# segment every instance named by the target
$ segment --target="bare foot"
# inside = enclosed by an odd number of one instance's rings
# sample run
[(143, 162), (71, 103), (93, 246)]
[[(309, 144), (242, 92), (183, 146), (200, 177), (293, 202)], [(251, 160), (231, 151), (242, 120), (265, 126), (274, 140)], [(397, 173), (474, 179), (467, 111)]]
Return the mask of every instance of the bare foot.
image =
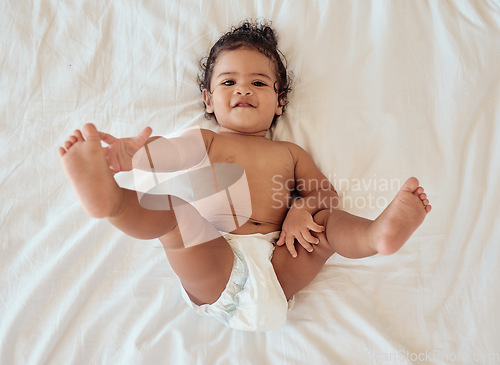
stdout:
[(64, 169), (74, 189), (83, 208), (91, 217), (102, 218), (115, 215), (119, 205), (121, 191), (113, 178), (113, 174), (108, 165), (100, 140), (100, 135), (96, 128), (93, 124), (86, 124), (83, 128), (84, 135), (78, 130), (65, 142), (64, 147), (59, 147), (59, 153), (61, 157)]
[(387, 255), (395, 253), (410, 237), (423, 221), (431, 209), (429, 202), (423, 188), (419, 186), (419, 181), (414, 177), (408, 179), (390, 204), (373, 223), (373, 227), (371, 235), (374, 248), (382, 255)]

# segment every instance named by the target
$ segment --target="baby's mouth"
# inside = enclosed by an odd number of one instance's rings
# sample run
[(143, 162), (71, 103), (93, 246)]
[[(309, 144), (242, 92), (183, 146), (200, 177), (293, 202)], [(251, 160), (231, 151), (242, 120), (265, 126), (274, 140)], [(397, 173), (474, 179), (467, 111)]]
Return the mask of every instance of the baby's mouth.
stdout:
[(235, 108), (239, 107), (244, 108), (254, 108), (255, 106), (253, 104), (244, 102), (242, 102), (235, 104), (234, 107)]

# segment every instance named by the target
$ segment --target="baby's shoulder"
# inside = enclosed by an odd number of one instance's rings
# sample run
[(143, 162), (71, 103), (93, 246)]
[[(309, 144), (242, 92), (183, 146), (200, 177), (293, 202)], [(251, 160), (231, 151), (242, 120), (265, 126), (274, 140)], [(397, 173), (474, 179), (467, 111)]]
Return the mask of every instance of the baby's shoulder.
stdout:
[(214, 131), (207, 129), (200, 128), (200, 131), (204, 139), (213, 139), (216, 134)]
[(200, 134), (200, 132), (204, 140), (207, 139), (212, 139), (215, 134), (216, 136), (216, 133), (210, 130), (197, 127), (191, 127), (193, 128), (188, 128), (178, 133), (178, 136), (182, 138), (192, 138), (196, 137), (199, 138)]
[(308, 155), (308, 154), (303, 148), (296, 144), (292, 142), (284, 141), (273, 141), (274, 143), (278, 143), (282, 148), (286, 148), (289, 152), (295, 161), (297, 161), (300, 157), (301, 156), (305, 154)]
[(207, 150), (209, 150), (211, 145), (213, 141), (215, 136), (217, 135), (214, 131), (206, 129), (200, 128), (200, 131)]

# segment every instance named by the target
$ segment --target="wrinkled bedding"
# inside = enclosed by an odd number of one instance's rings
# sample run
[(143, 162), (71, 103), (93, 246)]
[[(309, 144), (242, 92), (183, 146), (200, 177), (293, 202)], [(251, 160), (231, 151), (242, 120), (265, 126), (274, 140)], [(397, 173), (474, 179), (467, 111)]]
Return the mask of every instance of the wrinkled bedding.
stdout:
[[(274, 1), (254, 0), (238, 2), (222, 1), (8, 1), (0, 3), (0, 100), (1, 150), (0, 364), (252, 364), (478, 364), (500, 364), (500, 224), (499, 219), (500, 177), (500, 7), (497, 1)], [(205, 119), (197, 81), (198, 63), (221, 34), (244, 19), (262, 17), (271, 20), (280, 38), (280, 46), (295, 77), (289, 106), (269, 138), (295, 142), (307, 150), (340, 193), (343, 210), (370, 218), (377, 217), (408, 176), (418, 176), (434, 207), (424, 224), (397, 254), (350, 261), (334, 254), (317, 278), (298, 295), (285, 328), (263, 333), (246, 333), (226, 328), (214, 320), (197, 316), (182, 299), (179, 284), (158, 243), (129, 238), (105, 221), (89, 218), (81, 209), (60, 164), (57, 149), (73, 131), (89, 121), (115, 136), (132, 136), (148, 124), (159, 135), (194, 126), (216, 129), (214, 121)]]

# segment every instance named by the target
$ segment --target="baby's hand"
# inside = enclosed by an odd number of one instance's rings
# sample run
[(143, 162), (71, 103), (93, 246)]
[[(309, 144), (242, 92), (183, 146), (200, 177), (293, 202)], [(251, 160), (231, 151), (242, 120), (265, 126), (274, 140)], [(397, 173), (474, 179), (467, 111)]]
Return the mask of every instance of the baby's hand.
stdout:
[(106, 156), (110, 169), (115, 173), (122, 171), (128, 171), (132, 170), (132, 159), (135, 153), (144, 146), (153, 131), (150, 127), (146, 127), (135, 137), (118, 139), (107, 133), (100, 132), (100, 139), (108, 145), (108, 146), (104, 148)]
[(319, 239), (313, 236), (310, 231), (319, 232), (323, 231), (324, 227), (315, 223), (310, 213), (304, 209), (298, 208), (291, 206), (293, 207), (289, 210), (282, 226), (282, 232), (276, 244), (279, 246), (286, 244), (288, 250), (293, 257), (297, 257), (297, 252), (294, 245), (295, 243), (295, 239), (309, 252), (313, 252), (313, 247), (311, 244), (319, 244)]

